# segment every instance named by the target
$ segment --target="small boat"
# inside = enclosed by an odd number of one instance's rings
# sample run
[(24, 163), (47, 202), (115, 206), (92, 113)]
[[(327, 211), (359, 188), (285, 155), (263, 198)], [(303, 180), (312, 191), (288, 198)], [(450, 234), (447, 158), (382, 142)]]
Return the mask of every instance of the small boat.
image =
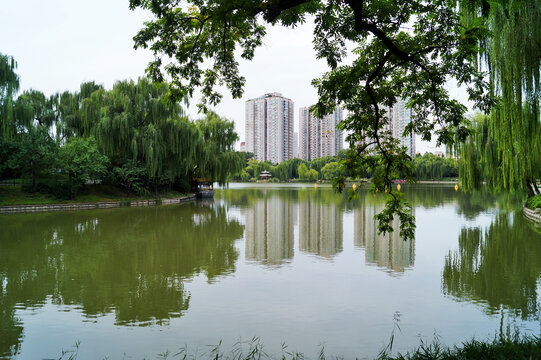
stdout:
[(194, 192), (198, 198), (213, 198), (214, 196), (213, 183), (212, 179), (200, 178), (196, 178), (192, 179), (192, 192)]

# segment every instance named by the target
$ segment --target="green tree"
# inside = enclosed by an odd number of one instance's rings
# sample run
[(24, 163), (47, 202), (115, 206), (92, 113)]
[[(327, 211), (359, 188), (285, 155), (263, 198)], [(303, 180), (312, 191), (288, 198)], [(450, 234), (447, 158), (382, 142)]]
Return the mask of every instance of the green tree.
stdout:
[(15, 71), (17, 64), (13, 58), (13, 57), (0, 53), (0, 138), (5, 137), (9, 138), (15, 134), (15, 130), (13, 122), (13, 99), (19, 89), (19, 77)]
[[(408, 105), (415, 110), (415, 117), (405, 132), (415, 131), (428, 141), (435, 131), (439, 143), (451, 144), (456, 137), (462, 141), (469, 132), (462, 120), (466, 107), (450, 98), (446, 88), (446, 79), (451, 78), (470, 87), (469, 95), (477, 107), (487, 110), (492, 104), (492, 99), (485, 94), (486, 85), (482, 73), (474, 66), (479, 42), (487, 33), (479, 21), (463, 26), (453, 3), (446, 0), (396, 2), (388, 0), (370, 1), (346, 0), (342, 1), (298, 0), (265, 1), (241, 0), (224, 2), (220, 0), (162, 1), (130, 0), (130, 8), (142, 7), (151, 10), (157, 19), (148, 23), (134, 38), (136, 47), (151, 48), (156, 59), (148, 65), (147, 74), (160, 82), (168, 74), (173, 80), (169, 93), (173, 99), (192, 95), (196, 87), (201, 87), (203, 96), (200, 107), (204, 110), (220, 101), (221, 95), (215, 89), (215, 84), (226, 83), (234, 98), (241, 98), (245, 80), (240, 74), (235, 53), (248, 60), (253, 59), (255, 48), (261, 45), (265, 30), (264, 23), (294, 27), (304, 22), (309, 15), (315, 19), (314, 44), (316, 56), (327, 61), (330, 71), (312, 83), (318, 88), (319, 100), (314, 109), (317, 117), (332, 112), (336, 105), (343, 105), (349, 114), (340, 127), (351, 132), (347, 138), (351, 148), (344, 163), (354, 178), (367, 167), (373, 174), (374, 190), (390, 189), (392, 179), (399, 171), (409, 178), (411, 174), (410, 159), (403, 148), (386, 133), (381, 131), (387, 122), (384, 106), (392, 106), (398, 97), (409, 98)], [(390, 224), (394, 214), (401, 219), (401, 235), (406, 239), (414, 236), (414, 218), (401, 193), (390, 191), (386, 208), (379, 215), (379, 231), (392, 231)], [(344, 64), (347, 43), (354, 43), (357, 47), (353, 52), (354, 60)], [(342, 190), (344, 180), (339, 178), (336, 184)], [(367, 142), (374, 143), (373, 150), (367, 151)]]
[(55, 125), (57, 120), (55, 105), (55, 97), (47, 98), (42, 92), (35, 90), (29, 90), (23, 92), (17, 99), (14, 105), (14, 115), (17, 129), (19, 132), (36, 125), (49, 129)]
[(299, 179), (302, 181), (306, 181), (310, 179), (310, 176), (308, 168), (306, 165), (307, 164), (302, 163), (298, 168)]
[(319, 177), (319, 173), (314, 169), (310, 169), (308, 173), (308, 179), (311, 181), (317, 181)]
[(274, 167), (273, 171), (271, 173), (273, 177), (280, 180), (281, 181), (287, 181), (289, 178), (289, 167), (287, 162), (282, 162)]
[(422, 156), (417, 156), (413, 159), (414, 177), (419, 180), (424, 179), (441, 179), (445, 177), (458, 177), (458, 166), (455, 160), (448, 158), (439, 157), (430, 153), (426, 153)]
[(330, 180), (331, 180), (340, 176), (343, 174), (343, 170), (342, 165), (341, 165), (337, 162), (332, 162), (325, 164), (321, 170), (321, 173), (323, 177), (323, 179)]
[(327, 157), (316, 158), (310, 161), (309, 165), (310, 169), (313, 169), (321, 173), (321, 169), (327, 164), (336, 160), (334, 157), (327, 156)]
[(234, 124), (233, 122), (219, 116), (213, 112), (209, 112), (204, 118), (196, 121), (196, 126), (202, 136), (197, 153), (196, 164), (197, 170), (202, 176), (211, 178), (222, 185), (226, 183), (229, 177), (241, 173), (245, 164), (245, 160), (244, 153), (234, 151), (233, 147), (235, 142), (238, 140), (238, 136), (234, 130)]
[(298, 169), (300, 164), (304, 162), (305, 161), (299, 158), (294, 158), (286, 161), (288, 168), (288, 175), (290, 179), (297, 179), (299, 178)]
[(240, 179), (245, 182), (250, 181), (253, 176), (249, 176), (251, 175), (245, 170), (243, 170), (240, 175)]
[(72, 198), (76, 193), (87, 181), (94, 180), (101, 180), (106, 172), (109, 161), (107, 157), (99, 152), (97, 145), (93, 137), (85, 138), (78, 137), (70, 139), (60, 150), (61, 169), (68, 175)]
[(11, 168), (15, 168), (20, 170), (23, 176), (27, 176), (31, 178), (32, 184), (32, 191), (37, 191), (37, 179), (43, 171), (54, 171), (58, 163), (58, 153), (59, 149), (58, 145), (50, 136), (47, 129), (41, 126), (31, 127), (24, 133), (20, 134), (18, 148), (16, 153), (12, 155), (9, 161)]
[(113, 168), (112, 174), (114, 183), (127, 191), (127, 192), (142, 195), (149, 193), (149, 178), (145, 167), (136, 161), (132, 160), (129, 160), (120, 166)]
[(541, 98), (539, 94), (541, 74), (541, 3), (536, 0), (526, 0), (514, 1), (460, 0), (462, 19), (466, 26), (479, 21), (486, 21), (491, 32), (491, 36), (481, 39), (478, 48), (480, 56), (479, 67), (490, 69), (489, 76), (490, 90), (492, 95), (499, 98), (499, 103), (491, 112), (486, 122), (474, 124), (474, 130), (479, 133), (461, 148), (462, 157), (467, 159), (461, 168), (461, 179), (470, 188), (479, 186), (480, 182), (476, 177), (479, 173), (491, 188), (509, 190), (530, 189), (529, 185), (541, 177), (541, 139), (540, 104)]
[[(73, 114), (66, 127), (66, 132), (85, 137), (94, 136), (100, 151), (111, 159), (112, 164), (116, 169), (116, 179), (122, 179), (126, 188), (135, 188), (126, 184), (127, 179), (133, 178), (128, 175), (134, 172), (139, 180), (139, 167), (143, 166), (146, 173), (143, 180), (134, 182), (148, 187), (147, 192), (165, 184), (173, 184), (176, 178), (187, 178), (196, 165), (196, 154), (201, 142), (201, 135), (197, 127), (184, 116), (181, 106), (177, 103), (163, 101), (167, 92), (167, 85), (155, 84), (143, 78), (136, 81), (124, 81), (115, 83), (112, 90), (108, 91), (92, 83), (82, 84), (80, 97), (82, 98), (78, 114)], [(127, 170), (126, 175), (122, 169)]]

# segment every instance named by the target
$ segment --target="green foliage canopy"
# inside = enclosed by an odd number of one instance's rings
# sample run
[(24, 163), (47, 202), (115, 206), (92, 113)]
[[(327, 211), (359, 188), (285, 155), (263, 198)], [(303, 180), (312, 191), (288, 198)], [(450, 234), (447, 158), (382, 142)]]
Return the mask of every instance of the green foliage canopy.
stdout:
[(321, 170), (322, 175), (324, 180), (331, 180), (338, 177), (343, 175), (343, 169), (342, 165), (337, 162), (330, 162), (323, 166)]
[(29, 128), (27, 132), (21, 134), (16, 151), (9, 159), (9, 166), (12, 168), (18, 168), (22, 173), (31, 177), (32, 183), (32, 190), (36, 192), (36, 180), (43, 170), (53, 172), (58, 164), (58, 145), (50, 136), (46, 128), (39, 126)]
[(416, 156), (413, 160), (413, 175), (417, 180), (438, 179), (453, 177), (458, 177), (458, 168), (457, 161), (453, 159), (440, 157), (426, 152), (423, 156)]
[(101, 179), (106, 173), (109, 161), (107, 157), (99, 152), (97, 145), (93, 137), (85, 138), (78, 137), (76, 138), (71, 138), (60, 150), (61, 169), (68, 175), (70, 182), (74, 185), (74, 189), (80, 188), (88, 181)]

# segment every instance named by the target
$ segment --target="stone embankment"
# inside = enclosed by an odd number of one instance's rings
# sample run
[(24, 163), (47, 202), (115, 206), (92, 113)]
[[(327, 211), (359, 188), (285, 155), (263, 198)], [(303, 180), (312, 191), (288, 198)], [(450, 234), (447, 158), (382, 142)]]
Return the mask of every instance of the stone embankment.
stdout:
[(539, 209), (532, 210), (525, 206), (525, 203), (523, 206), (523, 213), (526, 218), (536, 223), (537, 224), (541, 225), (541, 209), (537, 208)]
[(195, 194), (191, 194), (184, 197), (168, 199), (154, 199), (142, 200), (120, 201), (99, 202), (93, 203), (80, 203), (58, 204), (25, 205), (20, 205), (0, 206), (0, 214), (13, 213), (42, 212), (47, 211), (62, 211), (75, 210), (98, 209), (108, 208), (129, 207), (136, 207), (161, 205), (176, 204), (197, 199)]

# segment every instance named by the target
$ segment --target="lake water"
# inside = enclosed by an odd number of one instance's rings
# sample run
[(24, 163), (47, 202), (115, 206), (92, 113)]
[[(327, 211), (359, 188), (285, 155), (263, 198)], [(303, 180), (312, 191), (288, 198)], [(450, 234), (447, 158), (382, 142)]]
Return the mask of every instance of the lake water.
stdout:
[(417, 222), (415, 241), (403, 241), (396, 232), (387, 236), (378, 235), (374, 215), (382, 209), (384, 198), (361, 189), (359, 198), (351, 201), (326, 186), (245, 185), (232, 184), (229, 189), (217, 190), (215, 200), (165, 206), (32, 214), (0, 215), (0, 358), (31, 359), (56, 358), (79, 342), (78, 359), (156, 358), (157, 354), (187, 346), (189, 352), (203, 354), (218, 342), (227, 353), (239, 342), (258, 336), (268, 354), (281, 355), (284, 342), (288, 351), (298, 351), (314, 359), (323, 347), (325, 354), (364, 358), (374, 358), (394, 334), (393, 351), (403, 352), (436, 337), (444, 344), (455, 344), (471, 338), (485, 339), (516, 331), (525, 334), (541, 335), (541, 231), (522, 217), (520, 197), (468, 194), (443, 185), (406, 185), (401, 187), (412, 203)]

